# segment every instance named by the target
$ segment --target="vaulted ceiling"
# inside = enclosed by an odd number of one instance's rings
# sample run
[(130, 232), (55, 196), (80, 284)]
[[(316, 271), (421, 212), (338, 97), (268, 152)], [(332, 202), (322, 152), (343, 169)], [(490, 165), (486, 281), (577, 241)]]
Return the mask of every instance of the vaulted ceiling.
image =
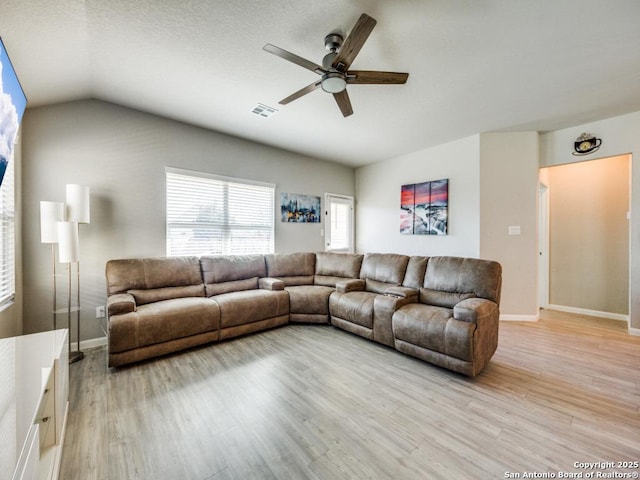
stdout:
[[(640, 110), (640, 2), (636, 0), (267, 0), (155, 0), (0, 0), (0, 33), (32, 107), (87, 98), (95, 98), (278, 147), (353, 166), (368, 164), (480, 132), (527, 130), (548, 131)], [(334, 30), (348, 33), (362, 12), (379, 22), (352, 65), (352, 69), (410, 72), (406, 85), (351, 85), (347, 88), (355, 114), (344, 119), (330, 94), (317, 90), (283, 107), (278, 101), (319, 78), (314, 73), (263, 51), (262, 47), (269, 42), (319, 64), (326, 53), (323, 37)], [(259, 102), (280, 110), (268, 120), (250, 112)]]

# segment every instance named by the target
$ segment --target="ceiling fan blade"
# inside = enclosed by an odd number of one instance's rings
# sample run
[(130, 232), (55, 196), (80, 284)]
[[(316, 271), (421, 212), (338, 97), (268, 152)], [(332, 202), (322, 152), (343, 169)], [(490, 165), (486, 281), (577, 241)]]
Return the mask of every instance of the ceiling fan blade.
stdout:
[(363, 13), (356, 23), (341, 47), (332, 65), (336, 69), (343, 72), (347, 70), (359, 52), (377, 23), (375, 19)]
[(277, 56), (314, 72), (321, 75), (328, 72), (319, 65), (315, 63), (305, 59), (297, 55), (280, 48), (274, 45), (270, 44), (266, 44), (262, 49)]
[(315, 90), (320, 86), (322, 82), (320, 80), (313, 83), (303, 88), (289, 96), (279, 102), (280, 104), (285, 105), (311, 92)]
[(348, 71), (346, 81), (350, 84), (403, 84), (407, 81), (409, 74), (407, 73), (392, 72), (372, 71)]
[(353, 111), (349, 97), (346, 89), (338, 93), (334, 93), (333, 95), (344, 117), (347, 117), (353, 114)]

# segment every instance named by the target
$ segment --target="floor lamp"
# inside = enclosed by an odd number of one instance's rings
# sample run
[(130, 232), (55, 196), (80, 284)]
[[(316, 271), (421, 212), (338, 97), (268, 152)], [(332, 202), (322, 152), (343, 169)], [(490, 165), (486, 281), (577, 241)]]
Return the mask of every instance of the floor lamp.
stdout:
[[(51, 244), (52, 271), (53, 285), (53, 329), (57, 328), (56, 314), (67, 313), (69, 333), (69, 362), (73, 363), (83, 358), (84, 354), (80, 349), (80, 317), (81, 313), (80, 294), (79, 240), (78, 227), (80, 223), (90, 224), (90, 204), (89, 187), (69, 183), (66, 187), (66, 202), (48, 202), (44, 201), (40, 203), (41, 223), (41, 242)], [(66, 263), (68, 268), (67, 283), (68, 283), (66, 309), (58, 309), (57, 288), (56, 257), (55, 244), (58, 248), (59, 263)], [(71, 351), (71, 315), (76, 312), (77, 338), (77, 351)], [(72, 302), (72, 264), (76, 265), (76, 293), (75, 306)]]
[[(77, 277), (76, 281), (77, 293), (77, 298), (79, 301), (79, 247), (78, 222), (63, 221), (57, 223), (58, 233), (58, 250), (60, 263), (66, 263), (68, 272), (67, 301), (67, 315), (69, 330), (69, 363), (73, 363), (83, 358), (84, 354), (80, 349), (80, 304), (78, 300), (75, 306), (72, 305), (72, 263), (76, 264)], [(71, 351), (71, 322), (72, 312), (75, 312), (77, 316), (77, 351)]]
[(40, 201), (40, 208), (41, 234), (41, 243), (51, 244), (51, 251), (53, 290), (53, 307), (52, 311), (53, 317), (52, 326), (53, 330), (57, 329), (56, 312), (57, 308), (56, 269), (56, 245), (58, 242), (58, 230), (57, 223), (64, 220), (65, 216), (65, 207), (64, 203), (60, 202)]
[[(66, 184), (66, 219), (68, 223), (75, 223), (75, 228), (71, 227), (63, 227), (69, 229), (69, 234), (75, 237), (75, 245), (78, 247), (76, 259), (69, 262), (69, 278), (71, 275), (71, 263), (76, 263), (76, 269), (77, 275), (76, 279), (77, 291), (77, 297), (76, 301), (77, 311), (77, 352), (70, 352), (70, 364), (83, 358), (84, 354), (80, 350), (80, 274), (79, 251), (78, 224), (90, 224), (90, 191), (88, 186), (73, 184)], [(69, 292), (71, 287), (70, 279), (69, 281)]]

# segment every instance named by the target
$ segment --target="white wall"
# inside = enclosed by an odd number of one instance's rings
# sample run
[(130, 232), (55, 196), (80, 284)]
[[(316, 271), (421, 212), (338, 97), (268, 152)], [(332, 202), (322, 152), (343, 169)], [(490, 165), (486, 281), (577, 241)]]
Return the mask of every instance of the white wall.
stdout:
[(169, 166), (267, 182), (276, 183), (276, 252), (323, 250), (322, 224), (285, 224), (279, 222), (279, 198), (281, 192), (300, 193), (322, 196), (326, 192), (354, 195), (354, 169), (308, 157), (98, 101), (80, 101), (48, 107), (28, 109), (24, 119), (23, 142), (24, 325), (25, 333), (49, 329), (51, 321), (51, 304), (50, 249), (39, 242), (39, 200), (64, 201), (65, 183), (85, 184), (91, 187), (91, 225), (80, 225), (82, 312), (82, 339), (96, 338), (103, 335), (95, 319), (95, 307), (106, 303), (104, 268), (107, 260), (113, 258), (165, 255), (165, 166)]
[[(640, 155), (640, 111), (629, 114), (573, 127), (541, 135), (541, 167), (564, 164), (582, 160), (589, 160), (619, 155), (628, 153), (632, 154), (631, 201), (630, 248), (630, 326), (631, 332), (640, 334)], [(602, 146), (596, 153), (583, 157), (576, 157), (572, 155), (574, 141), (583, 132), (592, 133), (603, 140)]]
[[(510, 133), (489, 133), (480, 135), (480, 257), (496, 260), (501, 263), (503, 270), (502, 294), (500, 310), (502, 319), (521, 320), (534, 320), (538, 318), (538, 291), (537, 272), (538, 268), (537, 199), (538, 169), (538, 132), (514, 132)], [(509, 235), (509, 227), (520, 227), (520, 235)]]
[[(479, 177), (479, 135), (474, 135), (466, 138), (356, 169), (356, 252), (388, 252), (412, 255), (446, 255), (479, 257), (480, 190)], [(441, 179), (449, 178), (449, 215), (448, 236), (425, 235), (400, 235), (400, 190), (402, 185)]]

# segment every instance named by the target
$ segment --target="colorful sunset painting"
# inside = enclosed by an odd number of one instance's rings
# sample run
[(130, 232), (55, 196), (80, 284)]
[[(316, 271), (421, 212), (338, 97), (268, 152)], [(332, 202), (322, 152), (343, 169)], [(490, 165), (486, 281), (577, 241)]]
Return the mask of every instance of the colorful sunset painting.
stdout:
[(415, 183), (410, 185), (403, 185), (401, 188), (401, 202), (400, 225), (400, 234), (413, 234), (414, 222), (413, 216), (415, 201)]
[(400, 234), (429, 235), (446, 235), (448, 231), (448, 178), (435, 181), (425, 182), (416, 184), (402, 185), (401, 191)]

